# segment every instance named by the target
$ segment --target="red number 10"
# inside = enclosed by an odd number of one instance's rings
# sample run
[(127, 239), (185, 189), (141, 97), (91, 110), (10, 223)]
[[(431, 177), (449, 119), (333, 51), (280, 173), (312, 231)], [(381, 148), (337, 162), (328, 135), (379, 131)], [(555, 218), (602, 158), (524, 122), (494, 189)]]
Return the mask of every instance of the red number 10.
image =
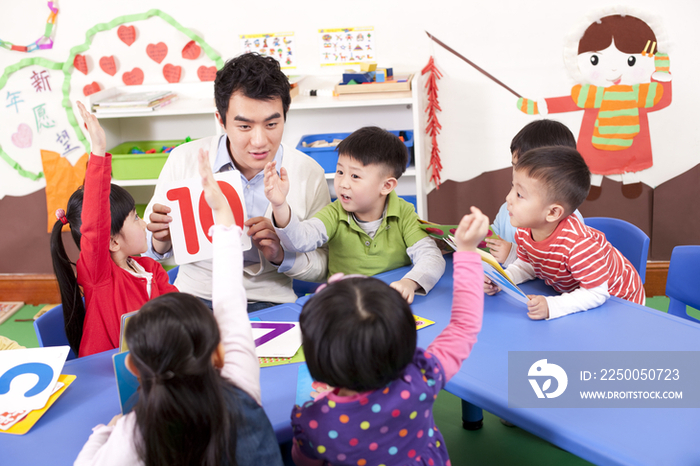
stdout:
[[(197, 254), (200, 249), (190, 189), (186, 187), (182, 187), (167, 191), (167, 198), (172, 201), (177, 201), (180, 209), (187, 251), (191, 255)], [(217, 181), (232, 210), (236, 224), (242, 228), (244, 223), (242, 203), (238, 194), (234, 188), (228, 183), (221, 181)], [(203, 191), (199, 197), (199, 223), (208, 240), (211, 242), (212, 238), (209, 234), (209, 229), (214, 225), (213, 212), (206, 202)]]

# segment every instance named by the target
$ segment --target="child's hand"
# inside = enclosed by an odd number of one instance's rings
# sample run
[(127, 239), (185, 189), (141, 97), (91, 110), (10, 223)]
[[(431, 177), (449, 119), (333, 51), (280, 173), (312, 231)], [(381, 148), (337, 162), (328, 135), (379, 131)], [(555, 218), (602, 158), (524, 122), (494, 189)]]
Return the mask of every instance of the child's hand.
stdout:
[(545, 297), (540, 295), (528, 295), (529, 300), (528, 303), (528, 316), (533, 320), (541, 320), (549, 318), (549, 311), (547, 301)]
[(275, 169), (276, 163), (273, 161), (266, 164), (264, 171), (265, 195), (274, 208), (281, 206), (286, 202), (286, 198), (290, 188), (289, 181), (286, 169), (282, 166), (279, 176)]
[(390, 284), (390, 288), (391, 287), (399, 292), (406, 301), (410, 304), (413, 302), (415, 292), (419, 287), (418, 283), (412, 280), (407, 278), (403, 278)]
[(499, 238), (487, 238), (485, 241), (490, 250), (490, 252), (499, 263), (503, 264), (507, 259), (511, 249), (512, 243), (506, 241)]
[(488, 232), (489, 224), (489, 219), (477, 208), (472, 205), (470, 214), (463, 217), (454, 235), (457, 251), (476, 251), (477, 246), (484, 238)]
[(210, 207), (213, 211), (216, 224), (222, 225), (228, 227), (235, 223), (232, 211), (216, 180), (214, 179), (212, 170), (209, 162), (208, 151), (199, 148), (198, 158), (199, 166), (199, 173), (202, 178), (202, 185), (205, 199)]
[(106, 139), (104, 130), (100, 125), (96, 116), (88, 111), (80, 101), (77, 101), (76, 104), (83, 120), (88, 131), (92, 147), (92, 153), (97, 156), (104, 157), (106, 150)]
[(122, 416), (122, 414), (117, 414), (119, 415), (115, 415), (109, 423), (108, 426), (115, 426), (118, 421)]
[(494, 284), (488, 276), (484, 275), (484, 291), (486, 294), (491, 296), (494, 295), (500, 291), (500, 288), (495, 284)]

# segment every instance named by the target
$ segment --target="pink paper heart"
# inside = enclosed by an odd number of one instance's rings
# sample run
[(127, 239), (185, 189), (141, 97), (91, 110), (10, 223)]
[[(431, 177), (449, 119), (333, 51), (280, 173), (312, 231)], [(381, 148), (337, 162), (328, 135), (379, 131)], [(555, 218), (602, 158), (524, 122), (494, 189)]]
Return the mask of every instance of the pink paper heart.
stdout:
[(197, 74), (200, 80), (204, 82), (207, 81), (214, 81), (216, 77), (217, 70), (215, 66), (207, 67), (202, 65), (197, 69)]
[(118, 28), (117, 32), (118, 38), (128, 46), (132, 45), (136, 38), (136, 32), (134, 26), (125, 26), (123, 25)]
[(168, 48), (166, 44), (162, 42), (157, 43), (159, 44), (148, 44), (146, 50), (149, 57), (155, 61), (160, 64), (166, 56), (168, 52)]
[(83, 90), (84, 96), (88, 96), (95, 93), (100, 91), (101, 89), (100, 85), (96, 82), (92, 82), (91, 84), (84, 86)]
[(163, 74), (167, 82), (172, 83), (178, 83), (180, 80), (182, 68), (179, 66), (175, 66), (171, 64), (166, 64), (163, 69)]
[(196, 44), (194, 39), (186, 44), (182, 51), (182, 58), (193, 60), (198, 58), (201, 53), (201, 47)]
[(16, 133), (12, 134), (11, 138), (14, 145), (19, 148), (29, 148), (32, 144), (32, 130), (26, 123), (22, 123), (18, 125), (18, 129)]
[(77, 54), (74, 59), (74, 68), (87, 76), (88, 70), (87, 64), (85, 56), (78, 54)]
[(139, 85), (143, 83), (144, 77), (144, 73), (140, 68), (136, 67), (130, 72), (125, 72), (122, 77), (123, 82), (127, 85)]
[(103, 71), (111, 76), (115, 75), (117, 71), (114, 56), (105, 56), (99, 59), (99, 63), (100, 67)]

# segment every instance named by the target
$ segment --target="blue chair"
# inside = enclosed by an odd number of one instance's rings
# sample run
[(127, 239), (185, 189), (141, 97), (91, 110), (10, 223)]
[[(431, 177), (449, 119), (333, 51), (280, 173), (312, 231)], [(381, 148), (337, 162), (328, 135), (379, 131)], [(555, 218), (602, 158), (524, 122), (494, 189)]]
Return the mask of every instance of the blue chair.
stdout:
[(600, 217), (584, 218), (585, 225), (600, 231), (605, 234), (607, 240), (635, 267), (641, 278), (642, 283), (645, 283), (647, 262), (650, 239), (643, 231), (636, 226), (626, 221), (614, 218)]
[[(37, 319), (33, 323), (38, 341), (40, 347), (63, 346), (70, 346), (65, 332), (63, 312), (62, 304), (59, 304), (42, 315)], [(76, 355), (72, 349), (68, 352), (67, 360), (75, 359)]]
[(297, 297), (302, 297), (308, 294), (314, 293), (316, 289), (320, 286), (321, 283), (309, 282), (298, 280), (293, 280), (293, 289)]
[(687, 314), (686, 305), (700, 310), (700, 246), (676, 246), (672, 252), (668, 273), (666, 285), (666, 294), (670, 299), (668, 313), (677, 316), (685, 318), (694, 322), (699, 321)]
[(177, 266), (167, 271), (167, 273), (169, 277), (169, 282), (171, 285), (175, 283), (174, 282), (178, 274), (179, 270), (179, 266)]

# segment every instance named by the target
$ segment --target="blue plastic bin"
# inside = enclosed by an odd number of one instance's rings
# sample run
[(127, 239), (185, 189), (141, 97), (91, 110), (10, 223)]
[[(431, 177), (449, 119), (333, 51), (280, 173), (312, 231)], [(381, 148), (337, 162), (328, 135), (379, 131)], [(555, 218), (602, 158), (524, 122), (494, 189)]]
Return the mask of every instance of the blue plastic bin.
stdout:
[[(335, 139), (343, 139), (352, 133), (327, 133), (323, 134), (304, 135), (296, 147), (296, 149), (310, 156), (321, 165), (326, 173), (334, 173), (336, 169), (338, 155), (335, 147), (323, 147), (317, 148), (307, 147), (303, 147), (303, 143), (309, 144), (319, 140), (324, 140), (331, 142)], [(407, 167), (411, 165), (414, 141), (413, 134), (413, 130), (408, 130), (404, 131), (388, 131), (397, 136), (403, 136), (408, 153)]]

